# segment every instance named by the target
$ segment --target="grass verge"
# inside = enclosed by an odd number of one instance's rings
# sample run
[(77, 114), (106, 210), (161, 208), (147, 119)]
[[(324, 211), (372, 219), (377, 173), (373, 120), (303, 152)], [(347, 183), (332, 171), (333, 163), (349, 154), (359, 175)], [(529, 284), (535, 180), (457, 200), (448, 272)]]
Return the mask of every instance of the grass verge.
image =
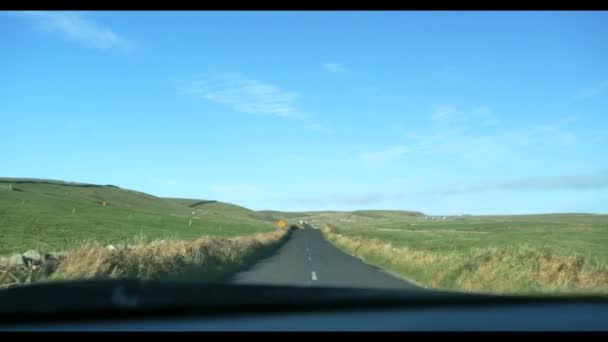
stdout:
[[(267, 233), (260, 233), (247, 236), (229, 238), (215, 237), (204, 237), (189, 241), (183, 240), (158, 240), (147, 243), (132, 244), (112, 250), (95, 241), (84, 242), (81, 246), (63, 253), (54, 266), (43, 265), (37, 268), (8, 269), (0, 270), (0, 285), (20, 284), (39, 281), (49, 281), (83, 279), (102, 279), (127, 277), (148, 280), (176, 280), (206, 282), (220, 281), (233, 274), (247, 267), (276, 250), (290, 236), (288, 231), (274, 231)], [(136, 239), (143, 242), (143, 236)]]
[(608, 267), (603, 264), (589, 263), (581, 255), (569, 256), (556, 255), (550, 248), (537, 248), (529, 245), (493, 246), (469, 249), (468, 251), (454, 250), (446, 252), (432, 251), (405, 246), (394, 247), (391, 243), (377, 239), (343, 234), (332, 225), (324, 225), (321, 230), (325, 238), (344, 251), (361, 258), (367, 262), (432, 288), (464, 291), (518, 294), (565, 293), (585, 293), (608, 294)]

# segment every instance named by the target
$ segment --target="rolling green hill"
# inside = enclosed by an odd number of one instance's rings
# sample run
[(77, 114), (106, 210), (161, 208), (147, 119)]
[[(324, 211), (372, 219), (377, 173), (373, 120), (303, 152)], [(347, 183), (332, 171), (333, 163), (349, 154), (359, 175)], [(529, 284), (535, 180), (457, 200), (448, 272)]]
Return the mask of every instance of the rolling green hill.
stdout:
[(110, 185), (99, 185), (63, 182), (51, 180), (0, 178), (0, 254), (19, 252), (36, 247), (46, 250), (61, 250), (75, 245), (84, 240), (93, 240), (103, 243), (118, 242), (142, 234), (151, 239), (169, 237), (196, 238), (202, 235), (227, 236), (247, 235), (276, 229), (273, 219), (236, 205), (214, 201), (206, 201), (195, 199), (167, 199)]

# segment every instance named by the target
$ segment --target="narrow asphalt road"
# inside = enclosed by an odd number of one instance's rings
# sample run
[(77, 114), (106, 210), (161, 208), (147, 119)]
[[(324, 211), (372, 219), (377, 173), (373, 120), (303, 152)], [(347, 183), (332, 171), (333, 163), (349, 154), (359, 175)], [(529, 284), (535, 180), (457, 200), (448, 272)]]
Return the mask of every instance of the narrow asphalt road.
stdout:
[(324, 239), (320, 231), (308, 227), (303, 229), (298, 229), (293, 232), (291, 238), (273, 255), (259, 262), (248, 270), (238, 273), (231, 278), (228, 282), (242, 284), (273, 285), (306, 286), (345, 287), (385, 289), (423, 289), (389, 274), (378, 268), (369, 265), (354, 257), (343, 252)]

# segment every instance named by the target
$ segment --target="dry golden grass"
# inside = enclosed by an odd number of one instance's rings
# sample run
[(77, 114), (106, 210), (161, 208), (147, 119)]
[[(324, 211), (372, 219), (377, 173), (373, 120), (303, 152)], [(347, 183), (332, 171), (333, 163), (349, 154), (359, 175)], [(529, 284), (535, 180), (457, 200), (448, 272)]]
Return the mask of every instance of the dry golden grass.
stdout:
[(406, 247), (395, 248), (391, 244), (380, 240), (341, 235), (331, 226), (327, 225), (321, 229), (326, 238), (340, 248), (369, 262), (427, 286), (434, 288), (478, 292), (517, 293), (521, 294), (536, 293), (608, 293), (608, 267), (604, 265), (593, 265), (580, 256), (558, 256), (547, 249), (537, 249), (527, 246), (473, 248), (468, 253), (458, 252), (442, 253)]
[(273, 250), (288, 237), (288, 231), (277, 231), (233, 238), (205, 237), (190, 241), (174, 239), (129, 245), (122, 249), (110, 250), (96, 241), (85, 242), (80, 247), (66, 252), (58, 261), (57, 266), (49, 276), (41, 276), (42, 270), (0, 270), (0, 278), (4, 284), (56, 280), (132, 277), (143, 279), (175, 279), (205, 281), (217, 281), (256, 261)]

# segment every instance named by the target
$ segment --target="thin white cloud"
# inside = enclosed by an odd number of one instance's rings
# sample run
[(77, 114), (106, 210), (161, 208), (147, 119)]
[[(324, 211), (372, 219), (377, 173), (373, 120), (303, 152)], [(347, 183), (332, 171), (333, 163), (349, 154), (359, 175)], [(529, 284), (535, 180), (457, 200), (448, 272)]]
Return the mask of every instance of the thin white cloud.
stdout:
[[(577, 135), (573, 132), (570, 124), (578, 119), (572, 116), (557, 118), (547, 124), (528, 127), (523, 127), (507, 130), (501, 130), (500, 120), (489, 106), (479, 106), (464, 110), (448, 104), (437, 108), (429, 114), (429, 127), (419, 127), (415, 130), (407, 129), (399, 129), (403, 137), (403, 142), (408, 150), (408, 156), (425, 155), (437, 158), (459, 158), (474, 166), (482, 166), (497, 165), (508, 161), (523, 160), (529, 157), (529, 151), (534, 150), (540, 153), (558, 148), (573, 146), (579, 143)], [(494, 129), (491, 133), (488, 128)]]
[[(442, 105), (433, 110), (429, 115), (431, 125), (426, 128), (419, 128), (415, 131), (409, 131), (404, 133), (405, 138), (410, 142), (407, 145), (411, 153), (417, 153), (432, 154), (437, 156), (448, 155), (459, 155), (466, 158), (474, 154), (482, 147), (479, 143), (482, 138), (476, 135), (467, 134), (467, 131), (478, 124), (478, 120), (471, 120), (473, 110), (468, 113), (451, 105)], [(487, 145), (482, 148), (488, 149)], [(479, 130), (473, 130), (474, 133)]]
[(318, 205), (331, 206), (341, 205), (352, 206), (369, 206), (391, 201), (396, 201), (411, 198), (419, 198), (423, 196), (446, 196), (480, 194), (488, 192), (507, 191), (527, 192), (534, 191), (579, 191), (602, 190), (608, 189), (608, 169), (602, 171), (582, 174), (521, 178), (465, 185), (449, 185), (438, 188), (420, 189), (397, 187), (389, 191), (382, 191), (355, 193), (337, 193), (315, 196), (290, 198), (289, 200), (302, 204), (320, 206)]
[(331, 129), (326, 125), (319, 123), (309, 123), (311, 124), (306, 124), (304, 127), (307, 129), (319, 132), (327, 133), (331, 132)]
[(325, 69), (330, 72), (335, 73), (344, 73), (348, 71), (342, 64), (333, 62), (327, 62), (322, 64)]
[(494, 115), (493, 109), (487, 106), (480, 106), (473, 109), (474, 119), (478, 121), (482, 126), (494, 126), (500, 124), (500, 120)]
[(509, 139), (514, 145), (518, 145), (526, 147), (541, 147), (563, 145), (563, 146), (576, 144), (577, 140), (577, 136), (569, 130), (568, 125), (565, 120), (558, 120), (555, 122), (548, 124), (534, 126), (507, 134), (505, 138)]
[(442, 105), (437, 108), (432, 112), (430, 116), (433, 121), (437, 123), (444, 124), (454, 123), (453, 122), (459, 119), (460, 112), (454, 107), (450, 105)]
[(135, 49), (135, 44), (110, 29), (99, 24), (91, 20), (76, 12), (34, 11), (24, 11), (18, 13), (23, 17), (32, 20), (41, 30), (58, 35), (66, 39), (83, 45), (92, 48), (100, 50), (117, 49), (125, 51), (131, 51)]
[(284, 90), (277, 86), (267, 82), (248, 78), (237, 73), (220, 73), (212, 75), (205, 75), (195, 80), (186, 82), (181, 82), (178, 86), (181, 91), (198, 97), (210, 101), (229, 106), (236, 111), (255, 114), (285, 117), (292, 117), (301, 118), (306, 116), (295, 108), (295, 103), (298, 97), (297, 93)]
[(401, 157), (406, 154), (409, 150), (408, 146), (400, 145), (394, 145), (386, 148), (382, 150), (369, 152), (365, 152), (360, 154), (360, 158), (366, 162), (371, 164), (375, 164), (387, 162)]
[(483, 126), (493, 126), (497, 125), (501, 122), (494, 113), (493, 109), (487, 106), (483, 105), (468, 109), (461, 109), (451, 105), (441, 105), (434, 110), (430, 115), (431, 120), (436, 124), (464, 127), (480, 125)]
[(600, 82), (598, 82), (598, 83), (583, 89), (578, 92), (575, 96), (576, 99), (581, 100), (588, 99), (604, 94), (608, 91), (608, 80), (604, 80)]
[(469, 194), (480, 193), (494, 191), (512, 190), (517, 191), (544, 191), (567, 190), (579, 191), (584, 190), (595, 190), (608, 188), (608, 170), (605, 170), (596, 172), (583, 174), (537, 177), (515, 179), (469, 185), (456, 186), (452, 186), (441, 189), (434, 189), (425, 193), (446, 195)]

